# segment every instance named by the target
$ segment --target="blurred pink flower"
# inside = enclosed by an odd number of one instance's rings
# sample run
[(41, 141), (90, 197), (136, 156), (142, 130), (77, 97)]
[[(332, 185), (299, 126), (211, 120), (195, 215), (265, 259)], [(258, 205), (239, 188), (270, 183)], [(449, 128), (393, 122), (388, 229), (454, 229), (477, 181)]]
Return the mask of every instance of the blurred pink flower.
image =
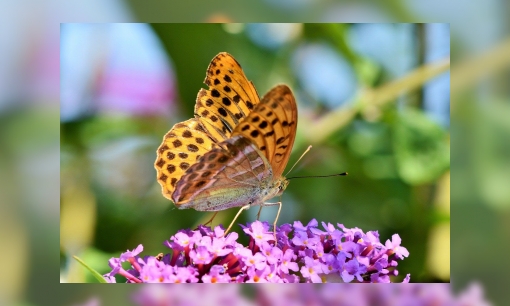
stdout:
[(139, 116), (152, 115), (169, 115), (176, 95), (174, 73), (169, 60), (156, 36), (148, 24), (62, 24), (61, 34), (61, 121), (67, 121), (72, 120), (98, 112)]

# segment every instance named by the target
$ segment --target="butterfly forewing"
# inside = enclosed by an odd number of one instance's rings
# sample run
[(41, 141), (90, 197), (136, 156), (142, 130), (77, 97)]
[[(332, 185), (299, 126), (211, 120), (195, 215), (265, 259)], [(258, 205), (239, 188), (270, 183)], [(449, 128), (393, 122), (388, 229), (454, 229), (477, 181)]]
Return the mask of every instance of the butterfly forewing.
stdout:
[(210, 133), (212, 138), (219, 142), (224, 140), (230, 137), (231, 133), (241, 120), (249, 114), (259, 102), (259, 98), (255, 88), (251, 82), (247, 79), (240, 65), (232, 56), (227, 53), (220, 53), (213, 59), (208, 68), (206, 78), (204, 82), (209, 86), (209, 90), (201, 89), (198, 94), (195, 109), (195, 115), (203, 124), (205, 129)]
[[(221, 52), (211, 62), (207, 70), (207, 74), (204, 83), (211, 87), (218, 90), (225, 95), (233, 100), (245, 114), (248, 114), (259, 101), (258, 93), (252, 83), (247, 79), (241, 66), (231, 55), (225, 52)], [(239, 96), (239, 99), (238, 99), (234, 96)]]
[(290, 89), (285, 85), (279, 85), (269, 91), (255, 108), (234, 130), (232, 135), (242, 135), (251, 140), (256, 146), (265, 156), (271, 165), (275, 179), (280, 177), (286, 167), (295, 138), (297, 122), (297, 108), (294, 97)]

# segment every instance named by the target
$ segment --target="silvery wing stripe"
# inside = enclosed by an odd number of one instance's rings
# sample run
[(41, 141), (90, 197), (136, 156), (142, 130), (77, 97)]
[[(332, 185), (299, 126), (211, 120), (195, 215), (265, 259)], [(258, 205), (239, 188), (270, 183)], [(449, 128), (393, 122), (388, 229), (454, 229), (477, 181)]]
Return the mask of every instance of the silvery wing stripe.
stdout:
[(248, 160), (250, 165), (248, 171), (252, 173), (260, 182), (263, 177), (268, 177), (266, 172), (269, 167), (264, 161), (264, 157), (260, 151), (247, 139), (243, 136), (239, 136), (235, 136), (234, 138), (238, 138), (235, 143), (240, 149), (240, 154), (244, 156)]

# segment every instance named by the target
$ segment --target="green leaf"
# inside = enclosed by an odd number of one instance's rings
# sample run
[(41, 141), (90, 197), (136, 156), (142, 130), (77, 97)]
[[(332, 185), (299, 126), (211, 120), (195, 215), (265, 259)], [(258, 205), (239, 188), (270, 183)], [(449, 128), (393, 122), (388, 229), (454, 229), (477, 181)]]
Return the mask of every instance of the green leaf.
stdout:
[(106, 279), (99, 273), (95, 270), (86, 264), (86, 263), (76, 256), (73, 256), (73, 258), (77, 260), (80, 264), (90, 271), (95, 278), (101, 283), (107, 283)]
[(423, 112), (412, 109), (407, 109), (398, 113), (394, 126), (394, 139), (393, 143), (398, 171), (401, 178), (406, 182), (413, 185), (423, 184), (432, 182), (438, 179), (450, 167), (450, 150), (448, 134), (445, 130), (427, 117)]

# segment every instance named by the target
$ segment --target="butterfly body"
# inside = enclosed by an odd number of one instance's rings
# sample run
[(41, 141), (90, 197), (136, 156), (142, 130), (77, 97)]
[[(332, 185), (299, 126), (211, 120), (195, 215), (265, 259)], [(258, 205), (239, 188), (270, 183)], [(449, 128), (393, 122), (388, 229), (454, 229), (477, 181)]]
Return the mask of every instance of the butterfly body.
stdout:
[(165, 136), (158, 150), (155, 165), (158, 175), (158, 181), (162, 187), (163, 195), (173, 201), (179, 209), (192, 208), (199, 211), (217, 211), (235, 207), (245, 207), (274, 204), (266, 201), (281, 194), (289, 184), (282, 174), (290, 156), (295, 137), (297, 121), (297, 107), (291, 90), (285, 85), (276, 86), (260, 99), (252, 83), (248, 81), (238, 62), (228, 53), (220, 53), (212, 61), (208, 68), (205, 82), (210, 89), (201, 89), (198, 94), (195, 109), (195, 118), (176, 124)]
[(189, 201), (185, 203), (180, 203), (176, 208), (183, 209), (192, 208), (198, 211), (219, 211), (235, 207), (241, 207), (246, 205), (253, 206), (257, 206), (262, 205), (271, 199), (281, 194), (283, 190), (279, 186), (284, 186), (283, 179), (274, 182), (268, 181), (266, 186), (263, 182), (261, 186), (239, 189), (234, 188), (222, 190), (219, 194), (213, 191), (208, 192), (204, 192), (201, 196)]

